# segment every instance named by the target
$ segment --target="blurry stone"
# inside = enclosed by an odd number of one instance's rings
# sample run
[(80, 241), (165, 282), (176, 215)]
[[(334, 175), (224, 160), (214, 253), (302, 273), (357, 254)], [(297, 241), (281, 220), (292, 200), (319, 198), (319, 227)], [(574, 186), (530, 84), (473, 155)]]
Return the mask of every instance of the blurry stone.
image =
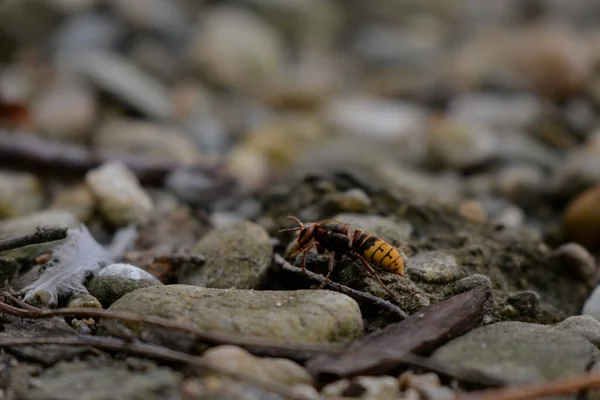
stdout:
[(102, 309), (102, 305), (100, 303), (97, 298), (90, 294), (86, 293), (78, 293), (80, 294), (75, 294), (70, 297), (67, 307), (72, 308), (95, 308)]
[(86, 185), (80, 184), (59, 189), (52, 202), (50, 209), (70, 211), (79, 220), (83, 222), (87, 221), (92, 217), (95, 206), (95, 200), (93, 194)]
[(428, 156), (431, 163), (437, 166), (455, 169), (459, 169), (471, 167), (489, 160), (496, 152), (498, 139), (496, 135), (487, 128), (468, 123), (446, 119), (442, 119), (431, 124), (428, 136), (429, 140)]
[(458, 211), (460, 215), (469, 220), (473, 222), (483, 223), (487, 221), (487, 214), (482, 205), (479, 201), (473, 200), (467, 200), (460, 204)]
[(396, 378), (389, 376), (360, 376), (350, 379), (344, 379), (330, 383), (321, 389), (321, 395), (328, 397), (347, 396), (358, 399), (389, 400), (399, 399), (400, 395), (399, 384)]
[(586, 282), (592, 282), (596, 275), (597, 267), (594, 257), (582, 246), (576, 243), (568, 243), (560, 246), (551, 253), (549, 261), (561, 270), (570, 273)]
[(324, 200), (327, 205), (333, 208), (338, 212), (363, 213), (367, 211), (371, 205), (372, 201), (370, 197), (361, 189), (357, 188), (353, 188), (343, 192), (335, 192), (326, 196)]
[(178, 163), (194, 163), (200, 160), (200, 155), (195, 146), (187, 135), (174, 126), (150, 122), (145, 120), (124, 118), (110, 119), (101, 126), (95, 134), (93, 142), (96, 149), (109, 154), (142, 156), (162, 161), (170, 161)]
[(352, 47), (358, 57), (375, 66), (380, 66), (409, 69), (423, 68), (436, 61), (442, 46), (443, 32), (435, 19), (429, 19), (428, 24), (422, 20), (421, 30), (414, 29), (410, 26), (402, 29), (383, 25), (367, 25), (355, 33), (355, 38)]
[(227, 171), (236, 178), (243, 190), (256, 190), (262, 187), (266, 184), (270, 174), (269, 162), (266, 155), (254, 150), (239, 147), (231, 150), (227, 157)]
[(108, 50), (91, 49), (84, 51), (78, 52), (67, 57), (62, 61), (65, 67), (80, 74), (88, 79), (99, 89), (110, 94), (128, 106), (153, 119), (168, 119), (173, 116), (173, 112), (169, 94), (164, 86), (151, 75), (147, 74), (140, 68), (129, 60), (118, 54)]
[(554, 168), (552, 176), (550, 180), (550, 188), (557, 194), (564, 198), (568, 199), (597, 184), (600, 183), (600, 148), (596, 149), (593, 145), (585, 148), (578, 148), (567, 153), (565, 159)]
[(152, 275), (138, 267), (129, 264), (117, 263), (105, 267), (90, 280), (86, 286), (91, 295), (95, 296), (105, 309), (128, 293), (141, 288), (158, 285), (162, 285), (162, 282)]
[(98, 4), (101, 0), (51, 0), (50, 2), (59, 9), (68, 13), (76, 14), (89, 9), (94, 6)]
[(327, 0), (290, 0), (283, 2), (275, 0), (244, 0), (243, 3), (247, 3), (264, 15), (268, 20), (289, 36), (301, 47), (316, 48), (330, 48), (343, 26), (342, 21), (344, 10), (333, 1)]
[(326, 106), (325, 112), (328, 120), (338, 131), (345, 134), (368, 137), (379, 140), (394, 140), (407, 135), (419, 132), (424, 128), (425, 120), (425, 115), (423, 111), (412, 104), (373, 98), (363, 95), (344, 95), (343, 97), (333, 98)]
[(569, 239), (582, 245), (591, 250), (597, 250), (600, 246), (600, 207), (597, 206), (600, 202), (600, 185), (596, 185), (580, 194), (569, 203), (564, 212), (562, 218), (562, 223), (564, 231)]
[[(177, 284), (156, 286), (139, 289), (122, 297), (108, 309), (112, 311), (127, 311), (148, 316), (162, 316), (181, 323), (190, 324), (198, 328), (216, 333), (220, 332), (286, 340), (317, 343), (338, 342), (347, 342), (362, 336), (364, 329), (364, 325), (358, 304), (350, 297), (336, 292), (321, 290), (275, 291), (207, 288), (195, 286)], [(98, 333), (105, 334), (108, 326), (113, 325), (114, 321), (101, 320)], [(140, 333), (144, 328), (137, 323), (122, 322), (136, 333)]]
[(597, 319), (600, 315), (600, 285), (595, 287), (595, 288), (586, 300), (581, 311), (581, 315), (594, 315)]
[(190, 57), (197, 67), (211, 80), (219, 84), (230, 87), (259, 87), (281, 75), (285, 55), (284, 43), (278, 32), (250, 11), (229, 6), (222, 6), (202, 14), (201, 21), (190, 46)]
[(184, 8), (184, 1), (178, 0), (107, 0), (113, 6), (118, 15), (128, 22), (134, 28), (145, 30), (153, 30), (167, 35), (171, 35), (175, 38), (179, 38), (185, 33), (189, 19)]
[(4, 218), (17, 217), (29, 214), (40, 209), (44, 202), (44, 197), (42, 184), (36, 176), (30, 173), (4, 170), (0, 170), (0, 220)]
[(507, 198), (515, 200), (519, 198), (522, 193), (530, 193), (540, 189), (545, 182), (545, 177), (543, 171), (538, 167), (530, 165), (520, 165), (516, 164), (505, 167), (500, 171), (496, 177), (496, 186), (501, 194)]
[(145, 37), (141, 37), (132, 47), (130, 54), (131, 59), (146, 71), (156, 76), (166, 83), (170, 83), (178, 77), (182, 73), (178, 70), (180, 66), (178, 58), (174, 52), (163, 43), (152, 38)]
[(40, 132), (47, 135), (53, 139), (77, 142), (84, 142), (88, 136), (98, 112), (95, 94), (91, 87), (80, 81), (64, 77), (57, 79), (46, 86), (32, 104), (33, 117)]
[(495, 158), (499, 161), (514, 163), (532, 163), (538, 166), (548, 168), (556, 167), (562, 160), (559, 154), (548, 146), (543, 144), (524, 132), (518, 131), (503, 131), (498, 133), (498, 139), (496, 142)]
[(488, 216), (488, 220), (493, 224), (507, 228), (512, 227), (518, 227), (522, 225), (525, 219), (525, 214), (523, 210), (517, 206), (500, 197), (488, 197), (490, 196), (479, 199), (480, 203)]
[[(94, 12), (83, 12), (77, 13), (66, 19), (54, 33), (50, 40), (51, 48), (55, 57), (60, 58), (93, 48), (110, 48), (116, 45), (122, 38), (125, 33), (125, 28), (121, 22), (111, 15)], [(62, 1), (73, 1), (71, 0), (59, 0)]]
[(594, 61), (590, 46), (576, 31), (561, 23), (542, 23), (528, 26), (511, 32), (513, 36), (511, 57), (508, 62), (524, 80), (527, 86), (540, 96), (550, 99), (560, 99), (572, 96), (583, 92), (594, 68)]
[(35, 232), (37, 226), (42, 225), (47, 228), (75, 228), (79, 226), (79, 222), (75, 216), (69, 212), (60, 210), (42, 210), (22, 216), (8, 218), (0, 221), (0, 240), (10, 238), (31, 234)]
[(467, 121), (496, 129), (523, 129), (529, 127), (536, 122), (541, 115), (542, 109), (540, 101), (535, 96), (529, 95), (505, 96), (483, 93), (471, 93), (460, 96), (451, 102), (449, 112), (452, 119)]
[(414, 374), (410, 369), (400, 375), (398, 379), (401, 391), (406, 395), (406, 391), (414, 390), (419, 395), (428, 399), (443, 400), (452, 400), (455, 396), (455, 392), (448, 387), (443, 387), (438, 376), (434, 373)]
[(253, 376), (259, 379), (264, 379), (286, 385), (304, 384), (313, 385), (313, 379), (308, 371), (294, 362), (283, 358), (258, 357), (239, 347), (231, 345), (221, 345), (207, 350), (201, 357), (205, 362), (231, 370)]
[(237, 223), (214, 229), (199, 240), (192, 250), (193, 254), (203, 255), (207, 260), (201, 265), (189, 264), (180, 267), (178, 283), (184, 284), (216, 288), (259, 289), (263, 283), (272, 260), (273, 249), (267, 232), (262, 227), (247, 221), (241, 221)]
[(148, 221), (153, 210), (154, 206), (151, 199), (141, 186), (135, 175), (123, 164), (119, 162), (108, 162), (95, 169), (89, 171), (86, 175), (86, 183), (94, 195), (101, 213), (112, 224), (118, 226), (123, 226), (135, 223), (143, 223)]

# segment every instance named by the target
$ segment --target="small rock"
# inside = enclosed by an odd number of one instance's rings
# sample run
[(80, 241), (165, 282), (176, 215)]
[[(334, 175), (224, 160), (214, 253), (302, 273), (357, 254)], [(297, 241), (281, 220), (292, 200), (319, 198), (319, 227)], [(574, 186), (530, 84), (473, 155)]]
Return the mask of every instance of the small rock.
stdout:
[(600, 184), (600, 148), (597, 149), (593, 147), (587, 148), (578, 148), (567, 153), (565, 159), (554, 168), (550, 182), (550, 187), (554, 193), (566, 199), (570, 199), (580, 194), (585, 190), (593, 186)]
[(202, 18), (199, 24), (199, 29), (195, 34), (190, 47), (190, 56), (194, 63), (214, 82), (227, 86), (240, 87), (257, 86), (281, 76), (285, 56), (284, 42), (277, 31), (251, 12), (243, 9), (226, 6), (222, 6), (202, 14)]
[(496, 153), (497, 145), (497, 138), (495, 134), (487, 128), (474, 125), (474, 124), (461, 121), (445, 120), (441, 120), (431, 124), (428, 139), (429, 137), (428, 155), (429, 161), (432, 165), (452, 169), (461, 169), (471, 167), (488, 160)]
[[(145, 315), (152, 315), (166, 317), (176, 321), (194, 325), (201, 329), (216, 332), (242, 334), (305, 342), (346, 342), (362, 335), (364, 330), (363, 320), (357, 303), (352, 298), (336, 292), (308, 290), (290, 291), (263, 291), (207, 288), (177, 284), (143, 288), (127, 294), (108, 308), (113, 311), (128, 311)], [(125, 323), (127, 327), (139, 333), (141, 329), (140, 325)], [(102, 320), (99, 328), (109, 322)]]
[(582, 309), (581, 314), (586, 315), (595, 315), (600, 314), (600, 285), (597, 285), (585, 302)]
[(279, 358), (257, 357), (245, 350), (239, 347), (230, 345), (222, 345), (207, 350), (201, 357), (204, 361), (217, 366), (256, 377), (256, 378), (268, 380), (286, 385), (305, 384), (312, 385), (313, 381), (312, 377), (308, 371), (294, 362), (287, 359)]
[(522, 383), (540, 381), (551, 381), (579, 375), (585, 373), (591, 361), (597, 358), (600, 352), (594, 345), (587, 340), (573, 335), (560, 328), (536, 324), (510, 321), (497, 323), (478, 328), (448, 343), (435, 351), (431, 356), (432, 360), (466, 368), (470, 368), (482, 371), (514, 383)]
[(483, 223), (487, 221), (487, 214), (482, 205), (479, 201), (475, 200), (467, 200), (460, 204), (458, 211), (459, 214), (468, 220), (474, 222)]
[(188, 16), (179, 2), (172, 2), (168, 0), (111, 0), (109, 1), (118, 15), (130, 24), (133, 28), (152, 30), (159, 32), (165, 35), (171, 35), (176, 38), (183, 34), (188, 25)]
[(449, 387), (442, 387), (438, 376), (434, 373), (427, 373), (416, 375), (410, 370), (401, 374), (399, 378), (400, 389), (405, 393), (412, 390), (418, 392), (420, 396), (428, 399), (443, 400), (445, 399), (450, 400), (455, 398), (455, 394)]
[(600, 248), (600, 209), (597, 204), (600, 203), (600, 185), (596, 185), (580, 194), (570, 202), (563, 214), (562, 221), (565, 234), (572, 240), (584, 246), (590, 250)]
[(167, 367), (155, 367), (140, 371), (134, 371), (123, 361), (107, 362), (93, 359), (89, 361), (60, 362), (50, 368), (43, 371), (37, 378), (38, 385), (32, 386), (26, 397), (32, 399), (47, 399), (52, 398), (70, 400), (80, 399), (83, 397), (91, 399), (121, 399), (142, 398), (150, 400), (156, 400), (168, 398), (175, 398), (179, 395), (181, 375)]
[(487, 287), (492, 288), (492, 282), (490, 278), (484, 275), (480, 274), (474, 274), (458, 280), (441, 286), (436, 289), (436, 295), (440, 296), (444, 298), (448, 298), (458, 294), (464, 293), (477, 288), (483, 287)]
[(247, 220), (221, 228), (214, 229), (202, 238), (194, 247), (191, 253), (204, 255), (207, 261), (202, 265), (196, 265), (188, 264), (181, 267), (178, 282), (184, 284), (217, 288), (255, 289), (261, 286), (271, 263), (273, 251), (268, 234), (265, 229)]
[(157, 285), (162, 285), (163, 283), (151, 274), (138, 267), (128, 264), (117, 263), (119, 264), (112, 264), (104, 268), (87, 283), (87, 288), (92, 295), (96, 297), (105, 308), (109, 306), (128, 293), (141, 288)]
[(564, 329), (572, 333), (581, 336), (593, 343), (595, 346), (600, 347), (600, 321), (589, 315), (582, 315), (569, 317), (555, 326), (558, 328)]
[(45, 210), (29, 214), (26, 216), (10, 218), (0, 221), (0, 239), (12, 238), (31, 234), (35, 232), (37, 226), (42, 225), (47, 228), (75, 228), (79, 226), (79, 222), (75, 216), (67, 211), (57, 210)]
[(443, 284), (459, 280), (465, 277), (466, 273), (463, 269), (459, 267), (454, 256), (444, 253), (436, 251), (428, 251), (419, 253), (408, 259), (407, 266), (407, 271), (411, 279), (417, 281), (423, 281), (428, 283)]
[(64, 210), (72, 213), (79, 221), (86, 222), (92, 217), (95, 206), (95, 201), (94, 196), (90, 189), (85, 184), (79, 184), (73, 186), (62, 188), (57, 192), (50, 206), (50, 209), (57, 210)]
[(58, 78), (43, 89), (32, 105), (32, 111), (33, 117), (40, 132), (55, 140), (66, 140), (76, 142), (84, 142), (89, 133), (97, 115), (97, 103), (95, 94), (89, 86), (84, 83), (72, 78)]
[(517, 313), (521, 316), (527, 316), (532, 317), (536, 314), (539, 309), (541, 301), (540, 295), (536, 292), (531, 290), (524, 291), (520, 291), (509, 295), (506, 300), (507, 304), (513, 307)]
[(321, 395), (334, 397), (338, 396), (349, 397), (360, 399), (387, 400), (393, 400), (398, 399), (400, 395), (399, 384), (398, 380), (393, 377), (389, 376), (371, 377), (373, 376), (360, 376), (350, 379), (345, 379), (334, 382), (327, 385), (321, 390)]
[(496, 186), (501, 194), (509, 199), (516, 201), (525, 194), (529, 194), (541, 188), (544, 183), (544, 174), (539, 167), (532, 165), (512, 165), (502, 169), (496, 177)]
[(38, 210), (42, 207), (44, 201), (41, 181), (34, 175), (29, 173), (0, 170), (0, 219), (23, 216)]
[(557, 248), (550, 254), (549, 261), (560, 270), (567, 272), (581, 279), (586, 282), (593, 282), (596, 275), (597, 267), (594, 257), (582, 246), (576, 243), (567, 243)]
[(161, 161), (169, 161), (186, 164), (191, 164), (200, 161), (200, 154), (188, 136), (174, 127), (166, 125), (128, 118), (109, 119), (100, 127), (94, 138), (94, 147), (98, 150), (113, 155), (128, 155), (152, 158)]
[(419, 132), (424, 128), (425, 120), (425, 115), (422, 110), (411, 104), (399, 102), (392, 102), (375, 98), (356, 95), (352, 96), (346, 96), (338, 98), (333, 98), (326, 107), (327, 119), (339, 132), (351, 135), (368, 137), (373, 139), (391, 141)]
[(324, 200), (326, 204), (325, 207), (330, 207), (334, 209), (338, 212), (359, 213), (367, 212), (372, 202), (370, 197), (361, 189), (357, 188), (353, 188), (343, 192), (335, 192), (328, 195)]
[(78, 52), (70, 57), (66, 62), (68, 67), (84, 76), (100, 89), (110, 94), (130, 107), (154, 119), (168, 119), (173, 117), (173, 111), (170, 97), (166, 88), (152, 76), (147, 74), (127, 59), (116, 53), (108, 50), (88, 49), (84, 52)]
[(358, 228), (370, 234), (387, 241), (390, 245), (400, 244), (409, 240), (413, 230), (412, 225), (406, 221), (396, 221), (386, 217), (375, 215), (369, 215), (349, 213), (340, 213), (331, 218), (334, 220), (343, 223), (348, 224), (353, 228)]
[(148, 221), (154, 206), (150, 197), (143, 189), (140, 185), (135, 175), (123, 164), (119, 162), (107, 162), (99, 167), (90, 171), (86, 175), (86, 183), (96, 198), (100, 210), (105, 218), (111, 223), (117, 226), (121, 226), (128, 225), (132, 223), (144, 223)]
[(92, 295), (88, 293), (81, 293), (79, 294), (72, 295), (68, 302), (67, 307), (72, 308), (95, 308), (102, 309), (102, 306), (97, 298)]

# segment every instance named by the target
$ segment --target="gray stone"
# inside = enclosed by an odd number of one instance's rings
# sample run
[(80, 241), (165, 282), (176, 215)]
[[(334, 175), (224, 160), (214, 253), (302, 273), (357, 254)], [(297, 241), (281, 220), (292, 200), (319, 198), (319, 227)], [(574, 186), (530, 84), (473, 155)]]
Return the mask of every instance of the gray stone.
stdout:
[(558, 268), (579, 278), (586, 282), (592, 282), (595, 278), (597, 268), (596, 263), (594, 258), (587, 249), (578, 243), (572, 242), (561, 245), (551, 253), (549, 261)]
[(107, 362), (97, 362), (93, 361), (62, 362), (43, 372), (37, 377), (39, 385), (35, 385), (23, 398), (34, 400), (50, 399), (79, 400), (83, 399), (96, 400), (123, 399), (142, 399), (155, 400), (171, 398), (178, 398), (180, 389), (181, 375), (166, 367), (152, 367), (135, 371), (123, 361)]
[(352, 379), (344, 379), (336, 381), (327, 385), (321, 390), (321, 394), (327, 397), (345, 396), (346, 391), (353, 387), (362, 388), (360, 397), (356, 397), (361, 399), (384, 400), (391, 400), (400, 398), (400, 388), (398, 380), (394, 377), (390, 376), (360, 376)]
[(219, 288), (253, 289), (261, 286), (272, 261), (273, 250), (267, 231), (259, 225), (246, 221), (243, 221), (214, 229), (204, 236), (193, 248), (192, 253), (205, 256), (206, 260), (204, 264), (184, 264), (180, 269), (178, 282), (182, 284)]
[(67, 307), (74, 308), (95, 308), (102, 309), (102, 306), (98, 299), (92, 295), (88, 293), (79, 293), (71, 296), (67, 305)]
[(95, 296), (105, 308), (109, 306), (123, 296), (128, 293), (141, 288), (158, 285), (163, 285), (163, 283), (151, 274), (140, 268), (133, 265), (119, 263), (112, 264), (104, 268), (87, 283), (87, 288), (91, 295)]
[(600, 322), (592, 316), (586, 315), (579, 316), (574, 316), (567, 318), (556, 325), (559, 328), (564, 329), (569, 332), (583, 337), (591, 342), (598, 347), (600, 347)]
[(407, 271), (412, 280), (423, 281), (429, 283), (436, 283), (440, 284), (447, 283), (458, 280), (465, 277), (466, 273), (463, 269), (458, 266), (454, 256), (444, 253), (436, 251), (427, 251), (415, 255), (408, 259), (407, 266)]
[(0, 219), (5, 218), (22, 216), (38, 210), (42, 207), (44, 199), (43, 200), (42, 184), (38, 178), (34, 175), (29, 173), (3, 170), (0, 170)]
[(124, 226), (133, 223), (143, 223), (147, 222), (154, 207), (152, 200), (141, 186), (137, 178), (129, 168), (124, 164), (120, 162), (108, 162), (98, 167), (89, 171), (85, 178), (87, 185), (94, 195), (97, 201), (99, 209), (106, 220), (116, 226)]
[(42, 225), (47, 228), (74, 228), (79, 226), (79, 222), (74, 215), (66, 211), (58, 210), (46, 210), (28, 214), (30, 215), (10, 218), (0, 221), (0, 240), (8, 238), (12, 238), (34, 233), (38, 225)]
[(539, 381), (550, 381), (579, 375), (586, 372), (590, 363), (600, 355), (600, 351), (587, 340), (555, 327), (530, 323), (512, 322), (501, 322), (478, 328), (448, 343), (434, 352), (431, 356), (433, 360), (461, 367), (471, 368), (503, 378), (513, 383)]
[[(360, 310), (357, 303), (351, 298), (340, 293), (321, 290), (277, 291), (264, 291), (206, 288), (184, 285), (164, 285), (139, 289), (124, 296), (108, 308), (113, 311), (128, 311), (149, 316), (160, 316), (184, 323), (190, 324), (204, 330), (227, 333), (240, 334), (306, 342), (344, 342), (355, 339), (363, 334), (364, 326)], [(141, 332), (142, 326), (132, 323), (123, 323), (135, 332)], [(103, 320), (100, 324), (99, 333), (112, 326), (105, 325), (116, 323)]]
[(581, 314), (586, 315), (596, 315), (600, 314), (600, 285), (597, 285), (585, 302), (582, 309)]

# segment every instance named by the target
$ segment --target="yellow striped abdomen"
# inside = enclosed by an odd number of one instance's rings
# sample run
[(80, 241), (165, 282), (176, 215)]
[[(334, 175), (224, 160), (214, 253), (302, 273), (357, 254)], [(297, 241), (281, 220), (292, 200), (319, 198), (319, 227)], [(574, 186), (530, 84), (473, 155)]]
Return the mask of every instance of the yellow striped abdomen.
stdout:
[(360, 230), (356, 230), (354, 234), (353, 247), (356, 252), (364, 257), (369, 262), (383, 269), (400, 275), (404, 275), (404, 262), (402, 257), (396, 249), (381, 239), (371, 235), (367, 234)]

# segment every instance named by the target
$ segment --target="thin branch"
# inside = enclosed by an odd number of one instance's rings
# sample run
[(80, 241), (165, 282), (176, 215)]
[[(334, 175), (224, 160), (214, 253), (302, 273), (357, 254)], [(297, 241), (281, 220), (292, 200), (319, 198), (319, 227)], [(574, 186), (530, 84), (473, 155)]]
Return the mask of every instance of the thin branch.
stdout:
[[(131, 313), (88, 308), (68, 308), (52, 310), (35, 308), (29, 305), (26, 311), (0, 301), (0, 311), (18, 317), (36, 319), (43, 318), (64, 317), (87, 318), (91, 317), (100, 318), (109, 318), (126, 321), (142, 323), (195, 335), (197, 339), (204, 343), (214, 345), (233, 345), (241, 347), (255, 354), (267, 354), (278, 357), (285, 355), (289, 358), (299, 358), (298, 353), (307, 353), (312, 356), (322, 354), (344, 354), (350, 352), (368, 355), (384, 355), (386, 359), (390, 361), (401, 362), (436, 373), (445, 375), (458, 381), (485, 387), (497, 387), (506, 385), (502, 380), (486, 375), (480, 372), (442, 364), (415, 354), (384, 351), (349, 347), (345, 345), (293, 342), (223, 333), (210, 333), (192, 326), (157, 317), (139, 315)], [(0, 294), (13, 302), (23, 303), (9, 293)]]
[(555, 396), (578, 393), (581, 390), (600, 386), (600, 371), (596, 371), (551, 382), (536, 383), (525, 385), (518, 385), (506, 388), (471, 392), (466, 394), (458, 395), (455, 400), (526, 400), (535, 399), (543, 397)]
[(86, 335), (77, 335), (79, 336), (52, 338), (43, 337), (23, 338), (0, 338), (0, 347), (43, 345), (90, 346), (108, 351), (125, 352), (152, 359), (189, 364), (210, 372), (222, 374), (254, 385), (271, 392), (292, 400), (305, 400), (305, 397), (293, 393), (287, 386), (262, 379), (207, 362), (199, 357), (172, 350), (161, 346), (134, 341), (130, 342), (110, 337), (98, 337)]
[(0, 241), (0, 252), (11, 250), (30, 245), (50, 242), (65, 239), (67, 236), (68, 228), (45, 228), (41, 225), (36, 228), (35, 233), (11, 239)]
[[(370, 303), (380, 308), (389, 312), (401, 320), (408, 318), (410, 316), (397, 306), (385, 300), (371, 294), (359, 291), (329, 280), (326, 285), (326, 287), (349, 296), (358, 301)], [(321, 275), (305, 270), (303, 273), (301, 268), (298, 268), (292, 265), (288, 262), (279, 254), (275, 254), (274, 259), (275, 263), (284, 270), (291, 273), (308, 277), (311, 280), (320, 284), (324, 282), (325, 278)]]

